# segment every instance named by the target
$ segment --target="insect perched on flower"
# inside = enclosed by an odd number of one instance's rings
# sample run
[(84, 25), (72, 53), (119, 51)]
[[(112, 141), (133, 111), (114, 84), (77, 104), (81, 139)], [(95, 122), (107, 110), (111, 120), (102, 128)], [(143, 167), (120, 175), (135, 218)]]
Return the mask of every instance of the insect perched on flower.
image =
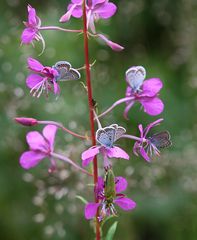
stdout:
[(86, 219), (91, 219), (95, 217), (98, 208), (100, 207), (99, 212), (99, 221), (103, 220), (106, 216), (113, 215), (117, 215), (117, 212), (114, 206), (114, 204), (118, 205), (120, 207), (124, 210), (126, 211), (134, 209), (136, 207), (136, 203), (131, 199), (127, 198), (124, 194), (120, 193), (125, 190), (126, 190), (128, 184), (125, 178), (118, 176), (120, 177), (115, 177), (112, 169), (110, 168), (105, 168), (106, 171), (104, 179), (100, 177), (98, 178), (98, 182), (96, 186), (95, 187), (95, 191), (97, 198), (99, 202), (97, 203), (87, 203), (85, 207), (85, 215)]
[(160, 124), (161, 121), (163, 121), (163, 119), (159, 119), (154, 122), (150, 124), (144, 129), (143, 128), (141, 124), (138, 126), (140, 133), (140, 137), (141, 141), (137, 141), (134, 145), (133, 150), (134, 154), (138, 156), (139, 153), (146, 161), (150, 161), (151, 157), (154, 155), (160, 156), (160, 149), (168, 147), (172, 145), (172, 143), (170, 139), (171, 138), (169, 132), (167, 131), (163, 131), (155, 134), (149, 137), (147, 137), (147, 135), (151, 128), (152, 128)]
[(96, 138), (97, 142), (101, 145), (98, 146), (94, 146), (90, 148), (82, 153), (82, 164), (83, 166), (87, 166), (94, 158), (97, 154), (101, 153), (103, 156), (104, 162), (104, 166), (105, 168), (110, 166), (111, 165), (108, 158), (122, 158), (128, 160), (129, 160), (129, 155), (122, 149), (116, 146), (114, 146), (114, 142), (120, 138), (126, 131), (123, 127), (116, 125), (118, 124), (113, 124), (111, 125), (103, 128), (99, 128), (96, 133)]
[(146, 80), (145, 81), (146, 74), (146, 70), (141, 66), (136, 66), (129, 68), (126, 72), (126, 81), (128, 85), (126, 91), (126, 97), (133, 97), (133, 99), (126, 102), (126, 107), (124, 111), (124, 116), (127, 120), (128, 112), (135, 102), (139, 102), (141, 103), (143, 107), (145, 112), (150, 115), (156, 115), (160, 114), (163, 110), (164, 106), (163, 102), (158, 98), (158, 94), (161, 89), (164, 86), (159, 78), (153, 78)]
[(55, 81), (61, 81), (76, 80), (80, 79), (81, 75), (80, 74), (76, 69), (72, 68), (70, 63), (66, 61), (59, 61), (53, 66), (51, 67), (56, 70), (58, 73), (58, 74), (55, 79), (57, 80)]

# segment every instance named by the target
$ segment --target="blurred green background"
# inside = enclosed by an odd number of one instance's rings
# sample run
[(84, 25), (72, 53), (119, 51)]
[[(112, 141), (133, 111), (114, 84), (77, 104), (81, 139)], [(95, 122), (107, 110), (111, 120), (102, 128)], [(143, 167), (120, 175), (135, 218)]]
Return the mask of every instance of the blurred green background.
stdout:
[[(140, 123), (145, 125), (161, 117), (166, 120), (156, 130), (169, 130), (172, 136), (173, 145), (170, 149), (163, 151), (159, 159), (154, 159), (151, 164), (147, 164), (143, 159), (134, 157), (132, 150), (133, 142), (124, 140), (118, 143), (131, 154), (130, 162), (114, 160), (114, 170), (116, 175), (122, 175), (127, 177), (129, 184), (126, 194), (137, 202), (137, 207), (134, 211), (127, 213), (119, 210), (118, 228), (114, 239), (135, 240), (197, 240), (197, 210), (196, 203), (197, 180), (196, 176), (197, 164), (196, 124), (197, 82), (197, 47), (196, 43), (197, 29), (197, 0), (113, 0), (118, 6), (118, 13), (108, 21), (100, 21), (96, 26), (98, 31), (109, 35), (111, 40), (115, 41), (124, 46), (125, 50), (120, 53), (114, 52), (109, 48), (93, 39), (90, 40), (90, 57), (92, 62), (96, 59), (96, 63), (92, 70), (92, 81), (95, 99), (98, 103), (100, 112), (104, 110), (116, 100), (124, 96), (126, 84), (124, 78), (125, 71), (132, 65), (143, 65), (147, 71), (147, 78), (160, 77), (165, 85), (161, 92), (161, 97), (165, 103), (165, 110), (160, 116), (156, 117), (147, 116), (143, 111), (139, 111), (139, 105), (134, 106), (129, 114), (130, 121), (124, 121), (122, 114), (124, 106), (118, 106), (114, 111), (102, 120), (103, 126), (114, 123), (124, 126), (129, 134), (139, 134), (136, 126)], [(38, 59), (45, 65), (50, 66), (60, 60), (68, 60), (76, 69), (84, 64), (82, 35), (57, 32), (42, 32), (46, 42), (46, 50), (42, 56), (38, 56), (41, 50), (41, 43), (36, 43), (34, 48), (30, 46), (20, 46), (20, 35), (24, 27), (22, 23), (27, 17), (26, 4), (30, 3), (35, 8), (42, 21), (42, 25), (57, 25), (69, 28), (81, 28), (81, 20), (72, 19), (68, 24), (59, 24), (58, 20), (63, 14), (69, 1), (38, 1), (6, 0), (0, 2), (0, 110), (0, 220), (0, 239), (8, 240), (73, 239), (93, 239), (94, 235), (89, 223), (83, 216), (83, 204), (75, 196), (79, 195), (93, 201), (92, 187), (88, 186), (89, 178), (71, 170), (70, 166), (59, 163), (59, 171), (51, 175), (47, 174), (48, 160), (44, 161), (37, 167), (29, 171), (21, 169), (18, 162), (20, 154), (27, 149), (25, 135), (30, 129), (18, 125), (12, 120), (16, 116), (34, 117), (43, 120), (57, 120), (74, 131), (82, 133), (89, 129), (87, 102), (87, 96), (80, 82), (69, 82), (61, 83), (61, 95), (57, 100), (51, 96), (47, 100), (43, 96), (37, 99), (31, 97), (25, 83), (25, 79), (28, 74), (26, 63), (27, 56), (31, 56)], [(56, 141), (56, 151), (64, 153), (80, 163), (80, 153), (89, 145), (59, 130)], [(104, 235), (114, 220), (113, 218), (104, 226)], [(82, 82), (86, 81), (82, 72)], [(31, 129), (41, 130), (40, 126)], [(98, 166), (102, 166), (101, 159)]]

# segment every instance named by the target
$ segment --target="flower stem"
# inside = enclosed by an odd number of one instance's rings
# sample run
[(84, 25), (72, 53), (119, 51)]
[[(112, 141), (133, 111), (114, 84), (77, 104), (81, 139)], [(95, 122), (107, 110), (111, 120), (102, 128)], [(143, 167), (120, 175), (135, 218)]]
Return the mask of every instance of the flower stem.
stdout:
[(76, 137), (83, 139), (89, 139), (89, 137), (87, 136), (80, 135), (76, 133), (75, 133), (72, 131), (63, 126), (62, 124), (54, 121), (37, 121), (38, 124), (42, 124), (46, 125), (48, 124), (57, 126), (57, 127), (62, 129), (63, 130)]
[(126, 138), (130, 139), (141, 142), (143, 141), (144, 143), (146, 140), (147, 139), (143, 139), (132, 135), (123, 134), (125, 135), (123, 135), (119, 138)]
[(67, 29), (56, 26), (45, 26), (43, 27), (39, 27), (39, 30), (57, 30), (66, 32), (70, 32), (81, 33), (84, 31), (80, 29), (78, 30), (76, 30), (72, 29), (74, 30), (70, 29)]
[(120, 99), (114, 103), (113, 103), (111, 107), (110, 107), (105, 111), (99, 115), (98, 114), (98, 118), (102, 117), (113, 110), (116, 106), (122, 103), (133, 100), (135, 98), (131, 97), (126, 97), (121, 99)]
[(86, 174), (90, 176), (94, 176), (93, 175), (84, 169), (82, 168), (70, 159), (67, 157), (60, 154), (54, 153), (55, 152), (51, 153), (51, 156), (55, 158), (59, 159), (70, 164), (76, 168), (76, 169), (81, 171)]
[[(96, 145), (95, 133), (94, 126), (94, 115), (93, 111), (92, 92), (91, 82), (90, 71), (89, 55), (88, 40), (87, 24), (86, 7), (86, 1), (83, 1), (83, 23), (84, 47), (86, 71), (86, 82), (88, 94), (89, 113), (89, 117), (91, 132), (92, 142), (92, 146)], [(96, 186), (98, 179), (98, 173), (97, 158), (95, 157), (93, 161), (93, 169), (94, 179), (94, 183)], [(97, 210), (96, 219), (96, 240), (100, 240), (100, 226), (98, 216), (98, 212)], [(99, 202), (98, 201), (96, 194), (95, 195), (95, 202)]]

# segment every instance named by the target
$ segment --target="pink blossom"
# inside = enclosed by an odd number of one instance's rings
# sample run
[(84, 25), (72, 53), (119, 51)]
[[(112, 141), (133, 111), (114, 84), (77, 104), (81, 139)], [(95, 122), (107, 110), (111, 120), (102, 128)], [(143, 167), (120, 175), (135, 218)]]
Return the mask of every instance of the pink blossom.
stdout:
[(39, 32), (39, 27), (41, 26), (41, 22), (40, 18), (36, 15), (36, 10), (32, 7), (29, 5), (27, 6), (28, 14), (28, 21), (26, 22), (24, 22), (24, 24), (26, 27), (22, 33), (21, 37), (21, 41), (23, 44), (27, 44), (32, 43), (33, 40), (43, 40), (43, 39)]
[(128, 112), (135, 102), (139, 102), (142, 106), (147, 114), (154, 116), (159, 114), (163, 111), (164, 107), (164, 105), (160, 98), (159, 99), (158, 95), (163, 86), (162, 81), (158, 78), (152, 78), (144, 81), (146, 73), (144, 68), (140, 66), (136, 66), (128, 69), (126, 73), (126, 80), (128, 85), (126, 91), (126, 97), (133, 97), (132, 101), (127, 101), (126, 103), (126, 107), (124, 111), (124, 116), (127, 120), (128, 116)]
[[(115, 13), (117, 9), (116, 5), (110, 2), (108, 1), (110, 0), (94, 0), (90, 1), (86, 1), (87, 19), (87, 27), (90, 28), (93, 33), (95, 33), (96, 32), (94, 22), (99, 20), (100, 18), (103, 19), (107, 19), (113, 16)], [(72, 16), (76, 18), (81, 18), (83, 14), (83, 8), (82, 10), (83, 5), (83, 1), (81, 0), (71, 0), (71, 2), (68, 6), (68, 11), (60, 18), (60, 22), (65, 22), (69, 21), (70, 17)]]
[(48, 96), (48, 92), (53, 90), (54, 94), (58, 94), (60, 93), (60, 89), (58, 84), (57, 83), (56, 79), (59, 74), (55, 68), (49, 67), (44, 66), (38, 61), (30, 57), (29, 57), (27, 61), (28, 62), (28, 66), (31, 71), (36, 72), (31, 74), (27, 77), (26, 82), (27, 87), (31, 89), (30, 92), (34, 96), (40, 97), (40, 96), (44, 91)]
[(85, 217), (87, 220), (91, 219), (95, 217), (98, 209), (100, 206), (99, 215), (99, 219), (101, 220), (106, 216), (112, 215), (116, 215), (117, 213), (114, 204), (118, 205), (121, 208), (126, 211), (133, 210), (136, 206), (136, 204), (132, 199), (128, 198), (123, 194), (121, 192), (126, 190), (128, 184), (126, 179), (120, 176), (115, 178), (115, 198), (111, 199), (109, 204), (109, 200), (105, 197), (105, 186), (104, 181), (101, 176), (98, 178), (98, 182), (95, 188), (95, 192), (99, 201), (98, 203), (92, 202), (87, 203), (85, 207)]
[(48, 157), (50, 158), (52, 165), (54, 165), (54, 160), (50, 157), (54, 150), (54, 142), (57, 129), (57, 127), (53, 125), (48, 125), (44, 127), (42, 134), (36, 131), (32, 131), (27, 134), (26, 139), (29, 146), (30, 150), (23, 153), (20, 158), (20, 165), (25, 169), (29, 169), (35, 167), (41, 161), (45, 158)]

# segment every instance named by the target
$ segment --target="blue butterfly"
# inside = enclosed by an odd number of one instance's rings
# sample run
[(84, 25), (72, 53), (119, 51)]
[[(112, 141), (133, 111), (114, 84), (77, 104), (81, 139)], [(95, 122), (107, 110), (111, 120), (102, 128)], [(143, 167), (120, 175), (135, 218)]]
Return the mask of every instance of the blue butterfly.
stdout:
[(60, 74), (56, 77), (56, 81), (62, 81), (77, 80), (81, 78), (81, 75), (80, 74), (76, 69), (72, 68), (70, 63), (66, 61), (59, 61), (53, 66), (51, 67), (53, 68)]
[(143, 83), (144, 80), (146, 76), (146, 69), (145, 71), (144, 67), (140, 66), (134, 66), (130, 68), (126, 71), (126, 79), (128, 83), (134, 92), (140, 91), (140, 88)]
[(108, 127), (98, 129), (96, 133), (96, 138), (97, 142), (98, 142), (105, 147), (110, 148), (112, 148), (115, 141), (121, 137), (126, 131), (123, 127), (121, 127), (116, 124), (113, 124)]
[(153, 135), (149, 139), (152, 145), (153, 145), (158, 149), (160, 149), (168, 147), (172, 145), (170, 133), (167, 131), (164, 131), (157, 133)]

